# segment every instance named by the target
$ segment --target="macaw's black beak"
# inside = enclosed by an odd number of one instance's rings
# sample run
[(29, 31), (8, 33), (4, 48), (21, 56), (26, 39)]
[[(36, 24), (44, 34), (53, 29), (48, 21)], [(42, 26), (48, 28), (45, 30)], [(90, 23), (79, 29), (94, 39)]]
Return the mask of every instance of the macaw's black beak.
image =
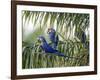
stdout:
[(49, 34), (49, 30), (48, 29), (47, 34)]
[(37, 40), (40, 44), (41, 41), (40, 38), (37, 38)]

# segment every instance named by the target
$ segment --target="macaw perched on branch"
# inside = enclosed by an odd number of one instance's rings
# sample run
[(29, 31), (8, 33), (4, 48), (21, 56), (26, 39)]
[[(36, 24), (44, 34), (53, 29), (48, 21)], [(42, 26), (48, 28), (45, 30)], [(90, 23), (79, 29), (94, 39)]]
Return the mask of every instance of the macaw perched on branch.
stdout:
[(61, 53), (57, 50), (56, 50), (49, 45), (43, 36), (39, 36), (38, 39), (38, 41), (42, 42), (41, 43), (40, 47), (44, 50), (42, 51), (45, 51), (45, 53), (51, 53), (59, 56), (66, 57), (63, 53)]
[(40, 47), (41, 47), (44, 52), (45, 50), (45, 53), (49, 53), (57, 55), (65, 58), (66, 59), (70, 58), (79, 59), (74, 57), (69, 57), (65, 55), (62, 53), (61, 53), (57, 50), (51, 47), (47, 42), (43, 36), (39, 36), (38, 39), (38, 41), (42, 42), (41, 43)]
[(58, 44), (59, 39), (58, 35), (57, 35), (55, 30), (53, 28), (49, 28), (47, 32), (49, 34), (49, 38), (52, 43), (52, 48), (56, 49), (56, 48)]
[(81, 32), (76, 32), (76, 37), (78, 38), (85, 48), (88, 48), (89, 47), (87, 43), (86, 42), (86, 35), (85, 30), (84, 32), (81, 28), (80, 31)]
[(84, 31), (82, 33), (81, 42), (84, 43), (86, 42), (86, 35)]
[(82, 34), (81, 41), (86, 49), (87, 47), (88, 49), (88, 45), (86, 43), (86, 35), (84, 31), (82, 31)]

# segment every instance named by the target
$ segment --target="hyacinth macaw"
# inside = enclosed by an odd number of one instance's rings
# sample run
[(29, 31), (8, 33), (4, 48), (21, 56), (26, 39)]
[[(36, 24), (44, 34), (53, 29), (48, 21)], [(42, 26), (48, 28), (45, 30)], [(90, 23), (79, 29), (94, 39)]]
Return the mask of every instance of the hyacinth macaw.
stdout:
[[(77, 37), (83, 45), (85, 48), (88, 48), (88, 44), (86, 43), (86, 33), (84, 31), (81, 31), (81, 33), (78, 32), (78, 33), (76, 34)], [(80, 36), (78, 36), (79, 34)], [(81, 35), (80, 34), (81, 34)]]
[(38, 39), (38, 41), (42, 42), (41, 43), (40, 47), (44, 50), (42, 51), (45, 51), (45, 53), (51, 53), (59, 56), (66, 57), (68, 56), (66, 56), (62, 53), (61, 53), (57, 50), (56, 50), (49, 45), (43, 36), (39, 36)]
[(45, 53), (49, 53), (57, 55), (65, 58), (66, 59), (70, 58), (79, 59), (74, 57), (69, 57), (65, 55), (62, 53), (61, 53), (57, 50), (51, 47), (47, 42), (43, 36), (39, 36), (38, 39), (38, 41), (42, 42), (41, 43), (40, 47), (44, 50), (42, 51), (45, 51)]
[(82, 32), (81, 42), (84, 43), (86, 42), (86, 36), (85, 32)]
[(86, 35), (84, 31), (82, 31), (81, 41), (86, 49), (87, 47), (88, 49), (88, 45), (86, 43)]
[(51, 43), (52, 47), (52, 48), (56, 49), (56, 48), (58, 44), (59, 39), (58, 35), (57, 35), (55, 30), (53, 28), (49, 28), (47, 32), (49, 34), (49, 38), (52, 44)]

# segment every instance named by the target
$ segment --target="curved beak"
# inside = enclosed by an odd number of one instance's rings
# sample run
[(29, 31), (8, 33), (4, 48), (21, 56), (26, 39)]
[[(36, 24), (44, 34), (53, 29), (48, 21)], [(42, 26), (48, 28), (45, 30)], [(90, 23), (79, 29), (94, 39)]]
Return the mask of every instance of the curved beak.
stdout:
[(40, 38), (37, 38), (37, 41), (40, 42), (41, 42)]

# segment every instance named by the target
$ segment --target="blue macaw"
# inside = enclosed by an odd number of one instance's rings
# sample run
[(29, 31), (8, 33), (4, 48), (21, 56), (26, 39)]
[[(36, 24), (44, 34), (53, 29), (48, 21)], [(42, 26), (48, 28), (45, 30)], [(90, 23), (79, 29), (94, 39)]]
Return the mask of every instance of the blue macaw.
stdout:
[(45, 51), (45, 53), (50, 53), (60, 56), (64, 57), (66, 59), (72, 58), (77, 59), (79, 59), (74, 57), (69, 57), (65, 55), (62, 53), (61, 53), (57, 50), (51, 47), (47, 42), (43, 36), (39, 36), (38, 39), (38, 41), (42, 42), (41, 43), (40, 47), (44, 50), (42, 51)]
[(82, 31), (81, 41), (86, 49), (87, 47), (88, 49), (88, 45), (86, 43), (86, 35), (84, 31)]
[(82, 31), (82, 33), (81, 42), (84, 43), (86, 42), (86, 35), (84, 31)]
[[(81, 30), (81, 32), (77, 32), (76, 37), (77, 35), (77, 37), (83, 45), (86, 49), (87, 48), (90, 47), (87, 45), (90, 45), (86, 43), (86, 35), (85, 31)], [(81, 34), (81, 35), (80, 36), (80, 34)]]
[(61, 53), (57, 50), (56, 50), (49, 45), (43, 36), (39, 36), (38, 39), (41, 43), (40, 47), (44, 50), (42, 51), (45, 51), (45, 53), (50, 53), (58, 55), (59, 56), (66, 57), (68, 56), (66, 56), (62, 53)]
[(57, 35), (55, 30), (53, 28), (49, 28), (47, 32), (49, 34), (49, 38), (52, 44), (52, 48), (56, 49), (56, 48), (58, 44), (59, 39), (58, 35)]

